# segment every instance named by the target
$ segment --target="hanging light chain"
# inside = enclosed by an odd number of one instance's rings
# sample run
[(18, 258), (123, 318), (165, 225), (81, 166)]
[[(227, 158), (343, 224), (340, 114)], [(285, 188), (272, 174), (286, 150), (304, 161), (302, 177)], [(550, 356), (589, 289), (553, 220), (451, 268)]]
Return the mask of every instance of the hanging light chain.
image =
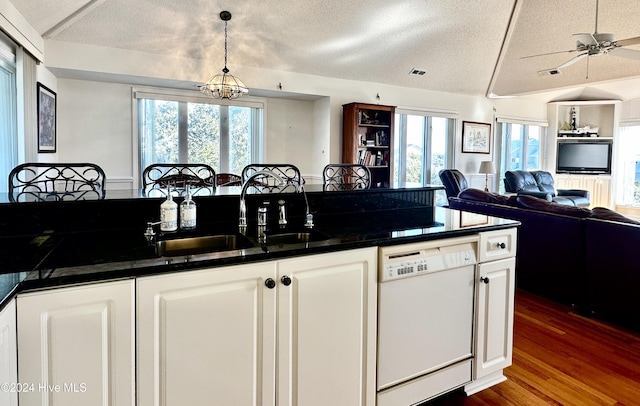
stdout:
[(227, 22), (225, 19), (224, 40), (224, 68), (223, 70), (225, 73), (228, 72), (227, 65)]
[(248, 94), (249, 90), (243, 82), (229, 73), (227, 66), (228, 42), (228, 26), (227, 22), (231, 19), (231, 14), (227, 11), (221, 11), (220, 18), (225, 22), (224, 33), (224, 67), (221, 74), (214, 75), (205, 83), (198, 86), (201, 92), (218, 99), (235, 99), (243, 95)]

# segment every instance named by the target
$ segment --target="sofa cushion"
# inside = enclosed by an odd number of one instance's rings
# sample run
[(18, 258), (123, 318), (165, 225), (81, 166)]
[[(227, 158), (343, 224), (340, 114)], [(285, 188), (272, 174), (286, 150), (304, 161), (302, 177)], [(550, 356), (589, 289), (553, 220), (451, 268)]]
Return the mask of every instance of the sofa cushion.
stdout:
[(554, 185), (554, 181), (553, 177), (550, 172), (544, 171), (531, 171), (532, 174), (540, 190), (547, 193), (551, 194), (553, 198), (556, 193)]
[(487, 192), (480, 189), (469, 188), (460, 192), (458, 198), (489, 203), (496, 204), (512, 206), (516, 206), (516, 195), (509, 196), (497, 194), (498, 193)]
[(619, 222), (640, 225), (640, 222), (631, 219), (621, 214), (607, 208), (603, 207), (597, 207), (592, 209), (592, 218)]
[(504, 183), (506, 192), (512, 193), (529, 192), (541, 192), (536, 181), (531, 172), (527, 171), (517, 170), (515, 171), (506, 171), (505, 176)]
[(558, 214), (568, 216), (580, 218), (586, 218), (591, 216), (591, 210), (573, 206), (562, 205), (531, 196), (523, 195), (519, 195), (517, 198), (517, 205), (518, 207)]

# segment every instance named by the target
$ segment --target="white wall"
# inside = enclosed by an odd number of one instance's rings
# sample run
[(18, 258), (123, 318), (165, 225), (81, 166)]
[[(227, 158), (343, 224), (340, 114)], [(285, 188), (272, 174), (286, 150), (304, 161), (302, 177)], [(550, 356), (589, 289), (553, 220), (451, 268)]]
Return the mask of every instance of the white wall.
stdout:
[(134, 154), (133, 143), (137, 138), (137, 133), (133, 130), (131, 85), (62, 79), (58, 82), (58, 151), (57, 155), (59, 162), (86, 162), (98, 164), (105, 171), (108, 180), (107, 189), (134, 188), (133, 179), (138, 177), (134, 172)]
[(328, 161), (324, 162), (327, 155), (316, 149), (316, 141), (319, 137), (315, 130), (315, 102), (284, 99), (269, 98), (268, 103), (267, 114), (266, 147), (265, 162), (276, 163), (291, 163), (297, 166), (303, 174), (317, 174)]

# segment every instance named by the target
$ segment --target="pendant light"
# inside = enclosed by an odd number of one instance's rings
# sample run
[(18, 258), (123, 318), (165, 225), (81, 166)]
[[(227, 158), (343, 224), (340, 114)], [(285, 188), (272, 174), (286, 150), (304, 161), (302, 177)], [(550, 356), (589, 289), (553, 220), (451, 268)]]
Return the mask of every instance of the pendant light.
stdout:
[(198, 86), (201, 92), (217, 99), (235, 99), (247, 94), (249, 91), (246, 85), (238, 78), (230, 74), (227, 65), (227, 22), (233, 17), (229, 11), (222, 11), (220, 14), (220, 19), (224, 21), (225, 25), (224, 38), (224, 67), (221, 74), (214, 75), (205, 83)]

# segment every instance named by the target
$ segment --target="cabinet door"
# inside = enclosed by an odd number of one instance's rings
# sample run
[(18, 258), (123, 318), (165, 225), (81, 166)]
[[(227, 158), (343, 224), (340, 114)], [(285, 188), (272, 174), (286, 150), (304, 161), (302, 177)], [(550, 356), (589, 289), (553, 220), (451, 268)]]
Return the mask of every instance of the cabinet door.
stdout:
[(515, 291), (515, 257), (501, 260), (484, 263), (478, 265), (479, 280), (478, 285), (476, 313), (476, 330), (474, 379), (478, 379), (509, 366), (512, 362), (514, 295)]
[(275, 382), (275, 290), (265, 287), (265, 280), (275, 276), (275, 263), (261, 263), (217, 268), (151, 277), (139, 278), (137, 283), (138, 347), (138, 406), (161, 405), (177, 406), (214, 404), (225, 405), (273, 405)]
[(610, 178), (601, 176), (593, 177), (585, 177), (585, 181), (584, 188), (590, 191), (591, 197), (591, 207), (610, 207)]
[[(278, 380), (277, 405), (281, 406), (292, 405), (317, 406), (336, 405), (375, 405), (376, 304), (377, 248), (370, 248), (291, 259), (279, 262), (278, 311)], [(281, 280), (286, 276), (292, 281), (288, 286)]]
[[(14, 384), (18, 383), (17, 370), (18, 372), (17, 357), (16, 328), (16, 309), (15, 300), (12, 300), (0, 313), (0, 384)], [(0, 389), (0, 405), (13, 406), (17, 406), (18, 402), (17, 391), (18, 387), (4, 387)]]
[(583, 176), (567, 175), (557, 175), (555, 181), (555, 185), (556, 189), (585, 189), (583, 178)]
[(611, 205), (610, 199), (611, 195), (611, 184), (609, 176), (579, 175), (556, 175), (557, 183), (556, 187), (559, 189), (571, 189), (588, 190), (590, 193), (590, 207), (610, 207)]
[(597, 185), (598, 197), (597, 201), (597, 206), (592, 205), (592, 207), (604, 207), (611, 208), (611, 177), (598, 177)]
[(33, 391), (19, 393), (19, 405), (62, 405), (66, 406), (105, 405), (134, 405), (134, 281), (128, 280), (117, 282), (79, 286), (21, 295), (17, 300), (19, 382), (32, 383), (36, 386)]

